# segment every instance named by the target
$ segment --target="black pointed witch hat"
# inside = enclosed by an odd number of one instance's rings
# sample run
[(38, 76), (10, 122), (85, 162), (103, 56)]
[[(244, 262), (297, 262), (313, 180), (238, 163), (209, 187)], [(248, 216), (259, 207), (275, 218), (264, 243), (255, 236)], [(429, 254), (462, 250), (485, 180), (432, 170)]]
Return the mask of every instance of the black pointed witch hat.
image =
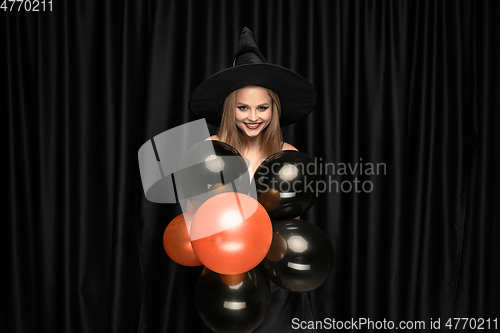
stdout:
[(284, 67), (268, 63), (259, 49), (251, 31), (245, 27), (242, 31), (239, 43), (239, 49), (234, 58), (232, 67), (221, 71), (211, 76), (199, 85), (192, 94), (188, 106), (195, 115), (205, 119), (209, 123), (216, 126), (220, 125), (223, 105), (226, 97), (235, 90), (250, 85), (260, 86), (270, 89), (279, 95), (282, 109), (280, 121), (281, 126), (289, 125), (308, 115), (313, 110), (316, 100), (316, 91), (313, 85), (306, 79), (297, 73)]

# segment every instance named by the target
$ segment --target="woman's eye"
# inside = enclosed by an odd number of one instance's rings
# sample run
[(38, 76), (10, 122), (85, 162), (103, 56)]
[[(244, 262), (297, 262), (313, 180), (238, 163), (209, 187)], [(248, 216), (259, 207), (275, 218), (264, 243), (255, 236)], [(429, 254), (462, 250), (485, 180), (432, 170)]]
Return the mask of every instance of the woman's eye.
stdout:
[(266, 106), (263, 106), (259, 107), (260, 112), (261, 111), (264, 111), (268, 109), (270, 107)]
[(247, 109), (247, 107), (245, 106), (238, 106), (238, 110), (239, 109), (243, 111), (246, 111)]

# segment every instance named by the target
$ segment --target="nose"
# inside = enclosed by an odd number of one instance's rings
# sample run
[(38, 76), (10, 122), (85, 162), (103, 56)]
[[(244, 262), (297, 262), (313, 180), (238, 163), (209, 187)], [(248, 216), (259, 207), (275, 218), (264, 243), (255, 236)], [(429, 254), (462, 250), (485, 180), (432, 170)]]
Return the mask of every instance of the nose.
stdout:
[(250, 122), (257, 122), (258, 119), (257, 110), (252, 110), (248, 117), (248, 118)]

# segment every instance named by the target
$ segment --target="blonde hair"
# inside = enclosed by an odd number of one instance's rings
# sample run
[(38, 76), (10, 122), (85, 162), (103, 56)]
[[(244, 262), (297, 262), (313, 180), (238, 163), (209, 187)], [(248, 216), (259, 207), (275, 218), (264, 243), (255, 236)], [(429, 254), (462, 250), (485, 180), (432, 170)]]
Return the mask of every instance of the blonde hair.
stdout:
[[(243, 131), (236, 125), (235, 119), (236, 99), (239, 89), (229, 94), (226, 98), (224, 103), (221, 124), (218, 133), (219, 139), (237, 149), (240, 154), (244, 153), (247, 142), (247, 137)], [(271, 103), (272, 113), (271, 120), (267, 127), (263, 129), (259, 135), (261, 135), (261, 148), (266, 157), (276, 152), (281, 151), (282, 141), (282, 135), (280, 126), (281, 106), (279, 96), (270, 89), (264, 88), (271, 98)]]

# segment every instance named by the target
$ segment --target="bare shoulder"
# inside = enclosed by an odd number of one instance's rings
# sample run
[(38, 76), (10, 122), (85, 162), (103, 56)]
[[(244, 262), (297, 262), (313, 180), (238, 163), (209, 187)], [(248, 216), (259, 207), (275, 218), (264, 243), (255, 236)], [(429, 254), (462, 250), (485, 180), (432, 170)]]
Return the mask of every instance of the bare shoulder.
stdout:
[(294, 147), (294, 146), (290, 144), (285, 142), (283, 145), (282, 150), (293, 150), (298, 151), (298, 149)]
[(219, 137), (217, 136), (219, 135), (213, 135), (211, 136), (204, 141), (210, 140), (213, 140), (220, 141)]

